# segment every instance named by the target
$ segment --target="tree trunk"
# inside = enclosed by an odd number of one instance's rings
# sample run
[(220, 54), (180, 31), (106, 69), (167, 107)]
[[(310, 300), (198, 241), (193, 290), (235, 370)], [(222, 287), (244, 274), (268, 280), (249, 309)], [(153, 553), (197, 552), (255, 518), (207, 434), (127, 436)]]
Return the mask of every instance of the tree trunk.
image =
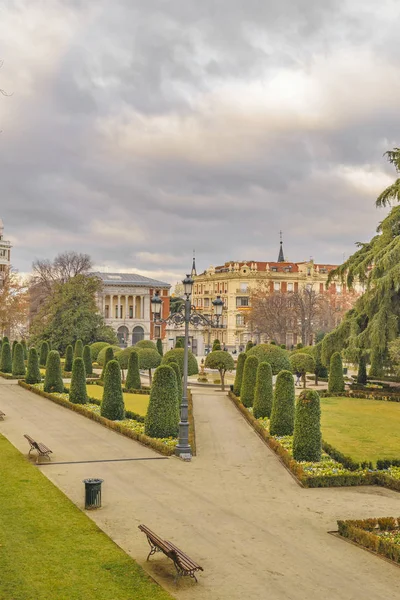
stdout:
[(224, 391), (225, 391), (225, 387), (224, 378), (225, 374), (224, 371), (220, 371), (221, 386), (221, 390)]
[(303, 389), (307, 388), (306, 387), (306, 372), (304, 372), (303, 375)]
[(152, 376), (151, 369), (149, 369), (149, 382), (151, 388), (152, 382)]

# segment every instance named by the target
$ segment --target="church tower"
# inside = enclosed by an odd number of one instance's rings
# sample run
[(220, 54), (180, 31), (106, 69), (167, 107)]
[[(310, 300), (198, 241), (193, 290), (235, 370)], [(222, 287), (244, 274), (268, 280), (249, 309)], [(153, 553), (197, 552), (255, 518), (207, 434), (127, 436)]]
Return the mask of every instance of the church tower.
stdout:
[(285, 262), (285, 260), (283, 250), (282, 232), (281, 230), (280, 232), (280, 246), (278, 258), (278, 263), (281, 262)]
[(4, 227), (2, 219), (0, 217), (0, 287), (2, 287), (6, 274), (9, 272), (11, 264), (10, 258), (11, 248), (11, 242), (4, 240)]

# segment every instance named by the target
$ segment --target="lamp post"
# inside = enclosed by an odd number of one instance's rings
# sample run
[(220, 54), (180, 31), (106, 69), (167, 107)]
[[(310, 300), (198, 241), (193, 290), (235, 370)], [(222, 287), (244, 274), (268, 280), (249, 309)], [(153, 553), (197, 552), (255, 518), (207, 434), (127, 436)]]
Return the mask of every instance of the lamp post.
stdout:
[[(170, 314), (165, 318), (161, 318), (162, 301), (157, 290), (151, 301), (154, 324), (165, 323), (171, 323), (177, 326), (184, 325), (185, 336), (184, 339), (184, 360), (183, 383), (183, 393), (180, 408), (179, 440), (175, 450), (175, 454), (182, 458), (190, 460), (192, 453), (189, 440), (188, 402), (187, 397), (188, 363), (189, 323), (195, 326), (204, 325), (211, 327), (214, 326), (214, 315), (209, 319), (197, 311), (195, 307), (191, 305), (191, 296), (194, 281), (188, 274), (182, 282), (184, 289), (184, 302), (176, 313)], [(215, 326), (219, 327), (219, 320), (222, 314), (224, 304), (220, 296), (218, 296), (212, 303), (215, 310)]]

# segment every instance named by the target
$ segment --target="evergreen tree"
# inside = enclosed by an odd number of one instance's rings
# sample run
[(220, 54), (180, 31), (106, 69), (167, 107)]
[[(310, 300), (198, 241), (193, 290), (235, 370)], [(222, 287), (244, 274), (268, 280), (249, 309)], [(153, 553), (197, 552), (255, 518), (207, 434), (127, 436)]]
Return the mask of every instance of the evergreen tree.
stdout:
[(46, 366), (49, 353), (49, 345), (47, 341), (43, 341), (40, 348), (40, 354), (39, 363), (41, 367), (45, 367)]
[(114, 352), (112, 347), (110, 346), (106, 348), (105, 355), (104, 363), (101, 375), (101, 379), (104, 379), (105, 377), (106, 368), (109, 361), (110, 361), (114, 359)]
[(212, 348), (212, 352), (217, 351), (221, 351), (221, 345), (219, 339), (214, 339)]
[(328, 377), (328, 371), (326, 367), (323, 363), (321, 359), (322, 348), (322, 344), (320, 342), (314, 346), (314, 351), (313, 353), (315, 361), (315, 385), (318, 385), (319, 378), (324, 378), (324, 379)]
[(39, 364), (39, 359), (37, 351), (35, 347), (31, 347), (29, 351), (28, 357), (27, 372), (25, 380), (27, 384), (33, 384), (40, 383), (42, 379), (41, 376)]
[(274, 436), (284, 436), (293, 434), (294, 426), (295, 400), (295, 387), (292, 372), (285, 370), (279, 373), (277, 377), (271, 412), (270, 427), (270, 433)]
[(272, 369), (270, 363), (263, 362), (258, 366), (253, 409), (253, 414), (255, 418), (259, 418), (270, 417), (272, 408), (273, 394), (273, 390)]
[(101, 405), (101, 415), (106, 418), (112, 420), (123, 420), (125, 417), (125, 409), (121, 381), (121, 370), (118, 362), (112, 359), (108, 361), (105, 368), (103, 397)]
[(321, 460), (321, 445), (322, 443), (320, 421), (320, 399), (317, 391), (308, 390), (301, 393), (296, 406), (293, 439), (293, 458), (297, 461), (306, 461), (317, 462)]
[(174, 371), (176, 376), (177, 384), (177, 388), (178, 404), (180, 405), (182, 399), (183, 393), (183, 388), (182, 375), (180, 371), (179, 367), (177, 363), (171, 362), (173, 363), (169, 363), (169, 365)]
[(83, 343), (81, 339), (77, 339), (79, 340), (76, 340), (74, 348), (74, 359), (79, 357), (82, 358), (83, 356)]
[(73, 349), (72, 345), (68, 345), (66, 348), (65, 354), (64, 371), (68, 373), (72, 371), (73, 361)]
[(27, 344), (25, 339), (24, 338), (21, 342), (23, 349), (24, 356), (24, 360), (27, 360), (28, 358), (28, 353)]
[(85, 367), (86, 376), (93, 375), (93, 371), (91, 349), (89, 345), (85, 345), (83, 349), (83, 359)]
[(24, 353), (22, 344), (17, 343), (14, 348), (14, 353), (12, 361), (12, 372), (13, 376), (20, 377), (24, 377), (26, 372), (25, 368), (24, 357)]
[(71, 382), (69, 394), (69, 399), (71, 403), (78, 404), (85, 404), (87, 401), (86, 376), (84, 360), (80, 357), (76, 357), (73, 362)]
[(56, 350), (53, 350), (48, 353), (48, 356), (46, 366), (46, 372), (44, 382), (44, 391), (49, 393), (53, 392), (62, 393), (64, 392), (64, 384), (63, 384), (61, 367), (60, 356)]
[(12, 360), (14, 357), (15, 348), (18, 342), (16, 341), (18, 340), (13, 340), (12, 347)]
[(236, 396), (240, 396), (241, 389), (243, 376), (243, 373), (245, 361), (247, 357), (246, 353), (241, 352), (238, 356), (236, 368), (236, 373), (234, 383), (233, 391)]
[(4, 336), (2, 340), (4, 342), (5, 342), (9, 343), (9, 339), (8, 336)]
[(128, 368), (126, 380), (125, 385), (126, 389), (131, 390), (141, 389), (141, 382), (139, 368), (139, 363), (138, 352), (134, 351), (130, 353), (128, 363)]
[(240, 395), (240, 399), (244, 406), (248, 408), (253, 406), (256, 382), (258, 365), (258, 361), (257, 357), (253, 356), (248, 356), (245, 361), (243, 375), (241, 390)]
[(252, 341), (250, 340), (249, 340), (246, 345), (245, 352), (247, 353), (253, 346), (254, 345)]
[(11, 350), (9, 342), (5, 341), (4, 342), (4, 337), (1, 351), (0, 370), (1, 372), (6, 373), (11, 373), (12, 371), (12, 361)]
[(175, 345), (175, 349), (181, 348), (182, 349), (184, 348), (184, 344), (182, 339), (180, 338), (179, 337), (176, 341)]
[(365, 354), (362, 353), (359, 358), (358, 370), (357, 379), (357, 383), (362, 385), (366, 385), (367, 383), (367, 375), (366, 362), (366, 358)]
[(331, 394), (344, 392), (345, 386), (343, 375), (343, 366), (341, 356), (339, 352), (335, 352), (331, 358), (328, 385), (328, 390)]
[(371, 364), (369, 374), (370, 377), (378, 378), (382, 378), (384, 375), (384, 370), (383, 366), (384, 362), (383, 358), (383, 354), (378, 347), (373, 347), (371, 353)]
[(158, 338), (156, 344), (157, 350), (162, 358), (163, 355), (163, 347), (161, 338)]
[(168, 365), (161, 365), (155, 370), (147, 414), (145, 420), (145, 435), (156, 438), (177, 437), (179, 426), (179, 410), (178, 391), (176, 377), (174, 370)]

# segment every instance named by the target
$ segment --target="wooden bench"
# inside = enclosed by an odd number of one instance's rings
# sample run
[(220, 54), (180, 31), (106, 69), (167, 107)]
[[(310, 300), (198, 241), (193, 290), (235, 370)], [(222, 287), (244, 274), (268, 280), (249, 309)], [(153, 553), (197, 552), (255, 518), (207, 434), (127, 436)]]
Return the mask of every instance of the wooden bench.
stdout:
[(29, 435), (25, 434), (24, 435), (24, 436), (28, 441), (30, 445), (30, 449), (28, 455), (29, 456), (32, 450), (38, 451), (36, 463), (38, 463), (40, 458), (38, 457), (43, 456), (50, 460), (49, 454), (53, 452), (43, 444), (32, 439)]
[(203, 571), (203, 568), (194, 561), (186, 554), (169, 541), (162, 539), (153, 532), (145, 525), (142, 524), (137, 527), (147, 536), (148, 542), (150, 546), (150, 551), (146, 560), (149, 560), (150, 556), (160, 551), (173, 561), (175, 567), (177, 572), (175, 579), (176, 584), (180, 576), (191, 576), (197, 583), (196, 571)]
[(0, 410), (0, 420), (4, 420), (5, 415), (6, 417), (5, 413)]

